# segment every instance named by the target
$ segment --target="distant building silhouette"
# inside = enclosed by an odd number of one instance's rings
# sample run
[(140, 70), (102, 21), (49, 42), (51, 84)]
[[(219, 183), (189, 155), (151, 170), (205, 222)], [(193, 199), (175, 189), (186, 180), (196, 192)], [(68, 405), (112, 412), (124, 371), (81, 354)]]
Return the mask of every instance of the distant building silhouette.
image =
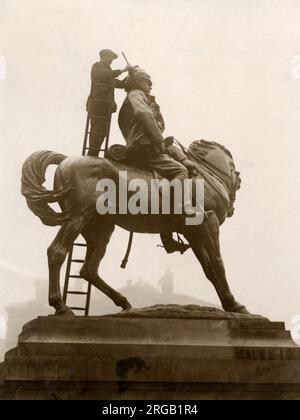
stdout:
[(48, 286), (47, 282), (38, 280), (35, 284), (36, 284), (36, 291), (35, 296), (33, 300), (25, 303), (12, 303), (4, 308), (7, 314), (6, 338), (5, 343), (5, 351), (9, 350), (16, 346), (18, 337), (22, 330), (23, 325), (38, 316), (47, 315), (51, 313), (51, 309), (48, 305), (47, 299), (48, 293)]
[[(158, 283), (160, 288), (147, 282), (140, 278), (135, 283), (132, 279), (128, 279), (126, 285), (118, 290), (119, 292), (126, 296), (133, 307), (146, 307), (158, 304), (179, 304), (186, 305), (191, 304), (203, 306), (216, 306), (209, 303), (187, 295), (183, 295), (174, 293), (174, 276), (169, 268), (163, 275)], [(22, 330), (23, 325), (36, 317), (51, 314), (53, 314), (53, 309), (48, 306), (48, 282), (41, 280), (35, 282), (36, 288), (34, 299), (25, 303), (12, 303), (5, 307), (7, 318), (7, 324), (6, 329), (7, 335), (6, 340), (0, 340), (0, 362), (3, 360), (4, 352), (16, 346), (18, 337)], [(101, 315), (112, 314), (122, 310), (113, 303), (109, 298), (93, 287), (90, 310), (90, 315)], [(86, 285), (81, 283), (76, 284), (77, 290), (85, 289)], [(70, 300), (69, 305), (76, 305), (76, 302)]]
[(0, 364), (4, 359), (4, 354), (6, 350), (6, 340), (2, 339), (0, 339)]
[[(158, 304), (179, 304), (186, 305), (190, 304), (204, 306), (216, 307), (217, 306), (210, 303), (187, 295), (175, 294), (174, 291), (174, 277), (172, 272), (168, 269), (161, 278), (158, 283), (160, 289), (156, 286), (144, 281), (140, 278), (135, 283), (132, 279), (128, 279), (126, 285), (118, 290), (121, 293), (126, 296), (133, 307), (146, 307)], [(91, 304), (91, 314), (95, 315), (112, 314), (120, 311), (108, 297), (102, 294), (98, 290), (93, 290)]]
[(174, 276), (172, 272), (171, 272), (169, 268), (159, 281), (159, 283), (158, 283), (161, 287), (161, 293), (165, 295), (173, 295), (174, 293)]

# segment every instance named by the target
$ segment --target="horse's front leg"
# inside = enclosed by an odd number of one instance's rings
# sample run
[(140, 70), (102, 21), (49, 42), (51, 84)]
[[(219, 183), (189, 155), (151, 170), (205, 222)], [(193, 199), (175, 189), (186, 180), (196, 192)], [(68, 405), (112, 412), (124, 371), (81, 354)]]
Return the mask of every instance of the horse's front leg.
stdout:
[(209, 212), (206, 220), (199, 226), (187, 228), (187, 230), (184, 234), (186, 238), (189, 242), (194, 253), (202, 266), (206, 276), (213, 284), (219, 297), (225, 311), (249, 314), (249, 313), (245, 307), (237, 302), (231, 292), (227, 281), (223, 262), (220, 251), (219, 236), (219, 222), (214, 212)]

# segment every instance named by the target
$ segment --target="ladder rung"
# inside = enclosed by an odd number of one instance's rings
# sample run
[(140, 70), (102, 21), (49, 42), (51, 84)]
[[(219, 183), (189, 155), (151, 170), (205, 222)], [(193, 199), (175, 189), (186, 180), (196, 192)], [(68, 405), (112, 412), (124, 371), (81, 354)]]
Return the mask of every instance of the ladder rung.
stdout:
[(84, 243), (74, 243), (74, 246), (82, 247), (86, 247), (87, 245)]
[(73, 291), (67, 291), (68, 294), (77, 295), (87, 295), (87, 292)]
[(70, 309), (75, 310), (81, 311), (85, 311), (85, 308), (79, 307), (70, 307)]
[(75, 263), (84, 263), (85, 261), (86, 260), (76, 259), (72, 259), (71, 261)]
[(94, 82), (93, 85), (96, 86), (103, 86), (111, 88), (114, 87), (112, 83), (95, 82)]
[(91, 116), (91, 118), (96, 119), (101, 119), (108, 120), (108, 117), (104, 116)]
[(110, 106), (111, 102), (112, 101), (107, 101), (95, 98), (96, 97), (92, 97), (92, 101), (94, 102), (101, 103), (109, 104)]
[(70, 275), (67, 277), (72, 278), (84, 279), (79, 275)]

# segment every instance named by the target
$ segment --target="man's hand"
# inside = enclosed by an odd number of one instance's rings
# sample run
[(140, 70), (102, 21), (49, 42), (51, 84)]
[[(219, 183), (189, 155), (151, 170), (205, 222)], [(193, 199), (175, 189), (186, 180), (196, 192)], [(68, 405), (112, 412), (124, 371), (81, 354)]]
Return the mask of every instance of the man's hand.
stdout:
[(127, 65), (122, 71), (121, 69), (122, 73), (127, 72), (128, 72), (135, 69), (135, 67), (131, 65)]

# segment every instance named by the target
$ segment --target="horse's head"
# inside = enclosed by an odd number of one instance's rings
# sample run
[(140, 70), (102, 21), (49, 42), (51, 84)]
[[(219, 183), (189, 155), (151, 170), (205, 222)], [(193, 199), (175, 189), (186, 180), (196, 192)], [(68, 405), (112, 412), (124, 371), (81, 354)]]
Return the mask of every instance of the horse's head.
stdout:
[(230, 217), (234, 214), (234, 204), (236, 196), (236, 191), (240, 188), (241, 184), (240, 172), (236, 171), (236, 170), (232, 155), (229, 150), (219, 143), (206, 141), (207, 140), (195, 140), (190, 146), (188, 150), (188, 157), (194, 161), (214, 175), (218, 179), (222, 182), (228, 193), (230, 201), (227, 215)]

